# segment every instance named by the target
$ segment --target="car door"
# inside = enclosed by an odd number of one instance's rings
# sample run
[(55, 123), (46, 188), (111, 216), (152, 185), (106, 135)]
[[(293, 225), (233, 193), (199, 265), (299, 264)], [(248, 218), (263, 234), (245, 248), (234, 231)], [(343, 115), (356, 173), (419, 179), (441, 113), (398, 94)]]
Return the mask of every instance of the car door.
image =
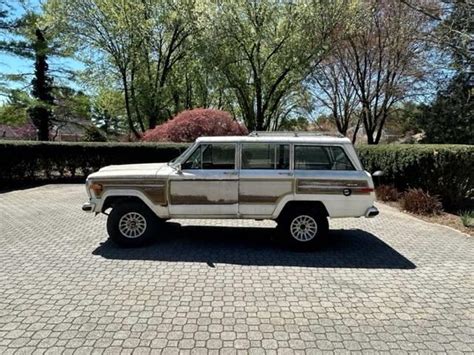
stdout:
[(200, 216), (209, 217), (236, 217), (238, 213), (238, 176), (236, 168), (236, 159), (237, 143), (201, 143), (181, 166), (180, 170), (170, 176), (169, 199), (169, 209), (171, 217), (196, 217)]
[(288, 144), (257, 142), (253, 143), (242, 143), (240, 148), (241, 154), (240, 169), (239, 174), (240, 178), (239, 185), (239, 214), (244, 217), (256, 217), (267, 218), (271, 216), (279, 201), (286, 196), (293, 193), (293, 175), (290, 169), (290, 145)]

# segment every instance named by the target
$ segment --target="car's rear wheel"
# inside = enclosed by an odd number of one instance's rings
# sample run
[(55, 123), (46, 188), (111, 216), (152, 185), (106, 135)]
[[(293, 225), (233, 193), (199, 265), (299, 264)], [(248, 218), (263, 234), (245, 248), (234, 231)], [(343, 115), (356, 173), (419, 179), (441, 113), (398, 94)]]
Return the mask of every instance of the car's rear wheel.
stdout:
[(144, 245), (151, 241), (156, 234), (157, 230), (157, 217), (147, 206), (142, 203), (133, 201), (128, 202), (124, 202), (114, 205), (107, 219), (107, 229), (110, 239), (121, 246), (130, 247), (135, 247)]
[(318, 210), (306, 209), (296, 209), (292, 211), (289, 211), (282, 216), (278, 222), (278, 227), (281, 237), (285, 244), (294, 249), (303, 250), (311, 250), (321, 245), (328, 233), (328, 221), (326, 216)]

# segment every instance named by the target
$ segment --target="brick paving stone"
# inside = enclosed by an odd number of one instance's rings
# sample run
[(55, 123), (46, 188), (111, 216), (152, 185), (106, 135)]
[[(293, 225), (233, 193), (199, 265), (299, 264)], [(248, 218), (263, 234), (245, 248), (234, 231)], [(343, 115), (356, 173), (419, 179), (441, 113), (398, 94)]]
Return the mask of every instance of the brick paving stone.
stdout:
[(89, 354), (220, 353), (224, 354), (349, 353), (474, 353), (474, 239), (453, 230), (414, 219), (385, 206), (380, 206), (381, 214), (375, 219), (331, 219), (330, 241), (324, 248), (312, 253), (298, 253), (285, 250), (274, 242), (274, 223), (242, 220), (170, 220), (163, 228), (155, 243), (145, 248), (121, 249), (106, 240), (105, 216), (82, 213), (80, 206), (86, 199), (83, 185), (48, 185), (42, 187), (0, 194), (0, 354), (25, 354), (38, 353)]

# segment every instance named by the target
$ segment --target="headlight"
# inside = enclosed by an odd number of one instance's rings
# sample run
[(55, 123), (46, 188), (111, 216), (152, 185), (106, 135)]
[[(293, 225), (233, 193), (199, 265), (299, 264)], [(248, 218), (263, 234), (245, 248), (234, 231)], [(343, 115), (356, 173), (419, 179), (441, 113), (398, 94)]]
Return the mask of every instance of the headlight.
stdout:
[(91, 191), (94, 195), (96, 198), (100, 198), (103, 192), (103, 185), (99, 183), (90, 183), (89, 187), (89, 191)]

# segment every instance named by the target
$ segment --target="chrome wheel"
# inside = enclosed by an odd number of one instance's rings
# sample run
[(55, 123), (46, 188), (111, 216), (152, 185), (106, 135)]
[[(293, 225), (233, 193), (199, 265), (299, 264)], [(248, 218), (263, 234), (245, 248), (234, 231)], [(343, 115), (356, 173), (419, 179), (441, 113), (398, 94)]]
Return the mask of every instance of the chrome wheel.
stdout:
[(145, 217), (139, 213), (135, 212), (128, 212), (121, 217), (119, 221), (119, 230), (121, 234), (127, 238), (137, 238), (143, 235), (147, 227), (147, 223)]
[(300, 215), (293, 219), (290, 225), (290, 231), (293, 238), (300, 242), (307, 242), (315, 238), (318, 229), (316, 220), (312, 217), (307, 215)]

